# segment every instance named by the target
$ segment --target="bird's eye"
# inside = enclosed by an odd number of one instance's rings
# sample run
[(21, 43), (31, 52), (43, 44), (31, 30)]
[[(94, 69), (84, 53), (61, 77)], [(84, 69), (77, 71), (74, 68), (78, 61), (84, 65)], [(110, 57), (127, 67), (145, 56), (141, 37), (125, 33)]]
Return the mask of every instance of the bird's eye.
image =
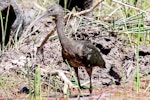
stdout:
[(54, 10), (52, 9), (47, 10), (50, 12), (51, 12)]

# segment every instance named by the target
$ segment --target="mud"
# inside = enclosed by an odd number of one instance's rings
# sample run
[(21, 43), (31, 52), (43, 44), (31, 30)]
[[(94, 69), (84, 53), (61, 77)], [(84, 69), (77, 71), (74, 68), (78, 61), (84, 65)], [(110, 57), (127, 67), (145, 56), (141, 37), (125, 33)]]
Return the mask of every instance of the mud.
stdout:
[[(78, 40), (85, 40), (90, 41), (98, 48), (105, 60), (107, 69), (101, 69), (97, 67), (94, 68), (92, 77), (93, 85), (93, 86), (97, 86), (106, 85), (106, 86), (115, 84), (116, 85), (121, 85), (124, 83), (128, 82), (132, 79), (135, 78), (137, 65), (138, 67), (139, 65), (139, 69), (141, 76), (146, 76), (150, 74), (150, 47), (149, 45), (145, 46), (144, 45), (140, 45), (139, 50), (139, 59), (137, 59), (136, 54), (137, 47), (136, 45), (132, 46), (129, 44), (129, 40), (125, 38), (122, 38), (121, 36), (114, 32), (111, 26), (109, 23), (105, 23), (98, 21), (94, 21), (93, 19), (89, 19), (82, 17), (75, 17), (71, 19), (70, 19), (67, 25), (66, 26), (66, 36), (73, 39)], [(30, 70), (33, 75), (34, 75), (35, 70), (39, 64), (41, 68), (46, 70), (49, 71), (54, 69), (58, 69), (66, 71), (70, 71), (69, 67), (63, 62), (61, 54), (61, 47), (57, 36), (57, 32), (54, 33), (47, 42), (44, 46), (43, 50), (44, 58), (40, 58), (43, 56), (36, 55), (36, 50), (49, 31), (53, 28), (55, 24), (53, 20), (48, 18), (46, 18), (39, 22), (32, 28), (33, 34), (30, 34), (30, 36), (25, 38), (26, 34), (22, 33), (22, 35), (19, 41), (19, 43), (12, 48), (5, 52), (0, 55), (0, 74), (15, 72), (17, 73), (22, 72), (27, 75), (28, 71), (27, 65), (30, 66)], [(90, 80), (84, 68), (82, 66), (79, 71), (81, 83), (84, 83)], [(72, 77), (71, 76), (67, 75), (67, 76), (71, 81)], [(138, 66), (137, 64), (138, 61)]]

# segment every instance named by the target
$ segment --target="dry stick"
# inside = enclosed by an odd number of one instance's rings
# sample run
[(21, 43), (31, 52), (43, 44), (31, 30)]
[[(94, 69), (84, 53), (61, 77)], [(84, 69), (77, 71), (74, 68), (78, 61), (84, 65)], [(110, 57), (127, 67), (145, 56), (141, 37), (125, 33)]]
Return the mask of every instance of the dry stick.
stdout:
[(84, 10), (80, 12), (74, 14), (73, 16), (76, 16), (83, 15), (92, 11), (102, 2), (105, 0), (99, 0), (95, 5), (94, 3), (94, 7), (93, 5), (90, 9)]
[[(75, 14), (72, 14), (72, 13), (68, 14), (65, 16), (65, 23), (66, 23), (66, 21), (69, 16), (79, 16), (79, 15), (82, 15), (91, 12), (94, 8), (96, 8), (101, 2), (105, 0), (99, 0), (96, 4), (89, 9), (79, 12)], [(56, 29), (56, 26), (48, 33), (48, 35), (45, 37), (45, 39), (42, 41), (41, 45), (37, 48), (37, 52), (41, 51), (43, 47), (47, 40), (49, 39), (49, 38), (55, 32)], [(70, 14), (71, 14), (71, 15)]]
[(44, 69), (41, 68), (41, 72), (44, 76), (45, 74), (43, 73), (47, 73), (48, 75), (55, 76), (59, 76), (60, 79), (64, 81), (63, 93), (66, 94), (67, 94), (68, 87), (69, 88), (76, 88), (77, 86), (73, 84), (72, 83), (67, 77), (65, 74), (71, 74), (69, 72), (61, 70), (56, 70), (48, 71)]
[(128, 4), (126, 4), (122, 2), (117, 0), (113, 0), (113, 2), (115, 2), (121, 4), (121, 5), (129, 7), (142, 12), (145, 13), (147, 12), (141, 9)]
[(41, 45), (37, 48), (37, 52), (38, 52), (42, 49), (44, 45), (51, 35), (55, 32), (56, 28), (56, 25), (47, 35), (43, 41), (42, 41)]

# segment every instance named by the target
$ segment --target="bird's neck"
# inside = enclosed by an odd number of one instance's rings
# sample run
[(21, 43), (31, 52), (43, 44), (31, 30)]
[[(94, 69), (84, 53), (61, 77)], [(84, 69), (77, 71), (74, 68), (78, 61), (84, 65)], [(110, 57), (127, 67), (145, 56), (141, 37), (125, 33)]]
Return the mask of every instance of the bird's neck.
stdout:
[(64, 20), (63, 16), (57, 16), (56, 19), (56, 23), (57, 31), (60, 42), (63, 47), (69, 40), (65, 35), (64, 28), (65, 27), (64, 24)]

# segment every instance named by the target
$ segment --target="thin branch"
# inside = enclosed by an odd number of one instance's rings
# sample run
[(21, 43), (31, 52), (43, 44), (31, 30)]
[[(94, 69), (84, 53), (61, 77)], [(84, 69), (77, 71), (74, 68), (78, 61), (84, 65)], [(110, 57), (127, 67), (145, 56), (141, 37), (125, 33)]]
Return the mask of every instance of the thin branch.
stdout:
[(95, 5), (94, 3), (94, 7), (93, 5), (90, 9), (84, 10), (80, 12), (75, 13), (73, 16), (78, 16), (83, 15), (92, 11), (102, 2), (105, 0), (99, 0)]
[(113, 1), (124, 6), (126, 6), (136, 10), (140, 11), (144, 13), (145, 13), (147, 12), (141, 9), (128, 4), (121, 2), (117, 0), (111, 0)]
[(67, 71), (57, 70), (53, 70), (49, 72), (47, 70), (43, 69), (41, 69), (41, 72), (43, 76), (44, 74), (42, 73), (48, 73), (48, 74), (53, 76), (57, 76), (62, 80), (64, 81), (64, 85), (63, 90), (64, 94), (67, 94), (68, 88), (77, 88), (77, 86), (73, 84), (72, 83), (66, 76), (65, 73), (69, 73)]

